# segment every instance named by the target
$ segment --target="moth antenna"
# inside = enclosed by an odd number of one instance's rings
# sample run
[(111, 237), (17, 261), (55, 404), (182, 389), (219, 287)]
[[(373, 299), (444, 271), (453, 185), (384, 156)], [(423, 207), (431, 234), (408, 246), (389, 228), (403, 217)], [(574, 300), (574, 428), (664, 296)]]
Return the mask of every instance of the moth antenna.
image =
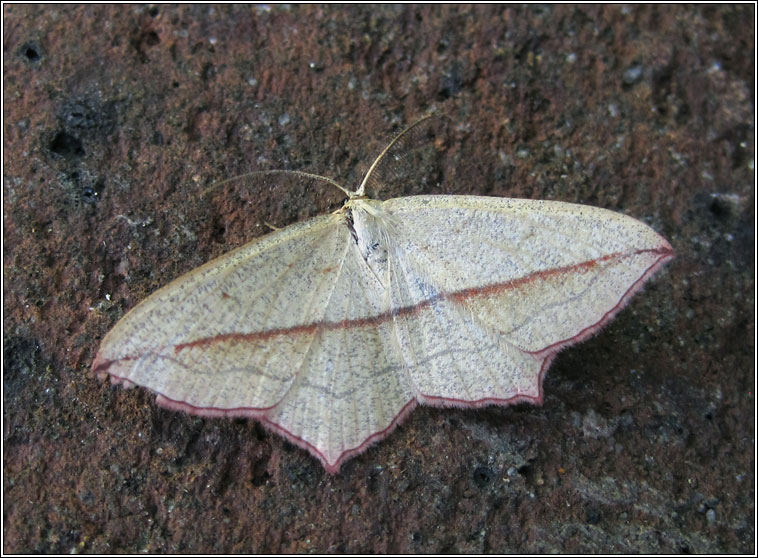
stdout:
[(357, 194), (348, 190), (335, 181), (327, 177), (301, 171), (291, 170), (267, 170), (263, 171), (254, 171), (226, 179), (216, 182), (203, 191), (201, 196), (205, 196), (210, 191), (226, 183), (250, 177), (281, 174), (289, 174), (313, 180), (319, 180), (327, 183), (339, 189), (349, 197), (353, 197)]
[(365, 175), (359, 187), (355, 193), (355, 197), (365, 196), (365, 187), (368, 180), (374, 170), (391, 148), (410, 131), (428, 120), (437, 116), (436, 114), (430, 114), (416, 121), (404, 129), (388, 144), (374, 161)]

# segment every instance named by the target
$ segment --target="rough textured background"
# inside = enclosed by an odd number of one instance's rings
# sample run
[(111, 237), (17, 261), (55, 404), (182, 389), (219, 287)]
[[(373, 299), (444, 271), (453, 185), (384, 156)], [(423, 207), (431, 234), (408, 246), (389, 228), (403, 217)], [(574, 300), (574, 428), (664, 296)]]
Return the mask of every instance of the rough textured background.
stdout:
[[(434, 7), (4, 6), (4, 452), (4, 552), (594, 552), (737, 553), (754, 551), (754, 79), (753, 6), (522, 6)], [(277, 190), (231, 183), (202, 196), (212, 182), (255, 168), (300, 168), (350, 182), (391, 135), (432, 107), (448, 114), (455, 125), (441, 142), (440, 184), (415, 182), (380, 193), (382, 198), (419, 193), (470, 193), (583, 202), (624, 212), (646, 221), (671, 241), (678, 256), (601, 334), (559, 356), (545, 380), (545, 405), (467, 411), (420, 408), (389, 438), (328, 476), (313, 457), (247, 420), (202, 419), (159, 409), (145, 390), (118, 390), (91, 377), (88, 370), (101, 339), (124, 312), (169, 280), (267, 231), (264, 222), (283, 225), (333, 209), (340, 197), (323, 191)]]

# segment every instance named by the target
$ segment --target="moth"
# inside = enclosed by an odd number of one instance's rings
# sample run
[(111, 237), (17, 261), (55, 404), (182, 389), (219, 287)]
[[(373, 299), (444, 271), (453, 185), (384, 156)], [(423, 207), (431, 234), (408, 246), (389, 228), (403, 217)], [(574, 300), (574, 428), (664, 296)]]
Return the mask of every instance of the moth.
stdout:
[(330, 474), (337, 473), (344, 462), (386, 436), (419, 404), (466, 407), (542, 401), (542, 381), (551, 362), (560, 349), (585, 339), (607, 323), (657, 270), (675, 255), (669, 243), (648, 226), (628, 216), (595, 207), (561, 202), (472, 196), (424, 195), (378, 201), (365, 195), (366, 184), (380, 183), (385, 167), (392, 167), (403, 139), (428, 119), (423, 119), (402, 131), (380, 154), (354, 192), (327, 178), (296, 172), (302, 178), (321, 180), (343, 190), (347, 199), (339, 210), (271, 232), (190, 272), (154, 293), (125, 315), (105, 337), (91, 368), (97, 375), (128, 386), (137, 385), (153, 391), (160, 406), (203, 416), (250, 417), (316, 456)]

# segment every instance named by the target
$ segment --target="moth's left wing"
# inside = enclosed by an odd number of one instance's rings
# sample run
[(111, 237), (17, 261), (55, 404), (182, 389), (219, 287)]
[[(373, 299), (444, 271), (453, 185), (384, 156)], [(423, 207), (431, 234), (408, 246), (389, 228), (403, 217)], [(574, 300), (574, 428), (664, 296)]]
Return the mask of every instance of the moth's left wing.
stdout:
[(390, 216), (394, 253), (391, 264), (393, 307), (397, 335), (405, 357), (408, 371), (423, 403), (474, 405), (541, 399), (541, 379), (552, 357), (563, 347), (586, 338), (612, 318), (651, 275), (673, 256), (671, 245), (648, 226), (628, 216), (595, 207), (558, 202), (465, 196), (421, 196), (389, 200), (381, 206)]

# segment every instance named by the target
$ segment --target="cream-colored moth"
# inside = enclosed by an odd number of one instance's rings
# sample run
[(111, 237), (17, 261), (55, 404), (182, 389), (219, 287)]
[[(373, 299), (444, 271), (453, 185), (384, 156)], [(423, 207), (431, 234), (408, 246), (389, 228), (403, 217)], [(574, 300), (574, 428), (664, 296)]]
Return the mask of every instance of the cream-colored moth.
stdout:
[(112, 382), (145, 387), (157, 394), (158, 405), (204, 416), (252, 417), (317, 457), (329, 473), (336, 473), (343, 462), (389, 434), (417, 404), (469, 407), (542, 401), (542, 379), (558, 350), (584, 339), (608, 322), (673, 254), (671, 246), (650, 227), (630, 217), (595, 207), (560, 202), (471, 196), (415, 196), (378, 201), (365, 196), (366, 184), (381, 182), (382, 165), (392, 166), (398, 143), (426, 118), (404, 130), (378, 157), (356, 191), (348, 191), (331, 180), (304, 173), (295, 174), (336, 185), (349, 196), (340, 210), (274, 231), (196, 269), (165, 286), (127, 313), (105, 337), (92, 367), (101, 378), (110, 375)]

